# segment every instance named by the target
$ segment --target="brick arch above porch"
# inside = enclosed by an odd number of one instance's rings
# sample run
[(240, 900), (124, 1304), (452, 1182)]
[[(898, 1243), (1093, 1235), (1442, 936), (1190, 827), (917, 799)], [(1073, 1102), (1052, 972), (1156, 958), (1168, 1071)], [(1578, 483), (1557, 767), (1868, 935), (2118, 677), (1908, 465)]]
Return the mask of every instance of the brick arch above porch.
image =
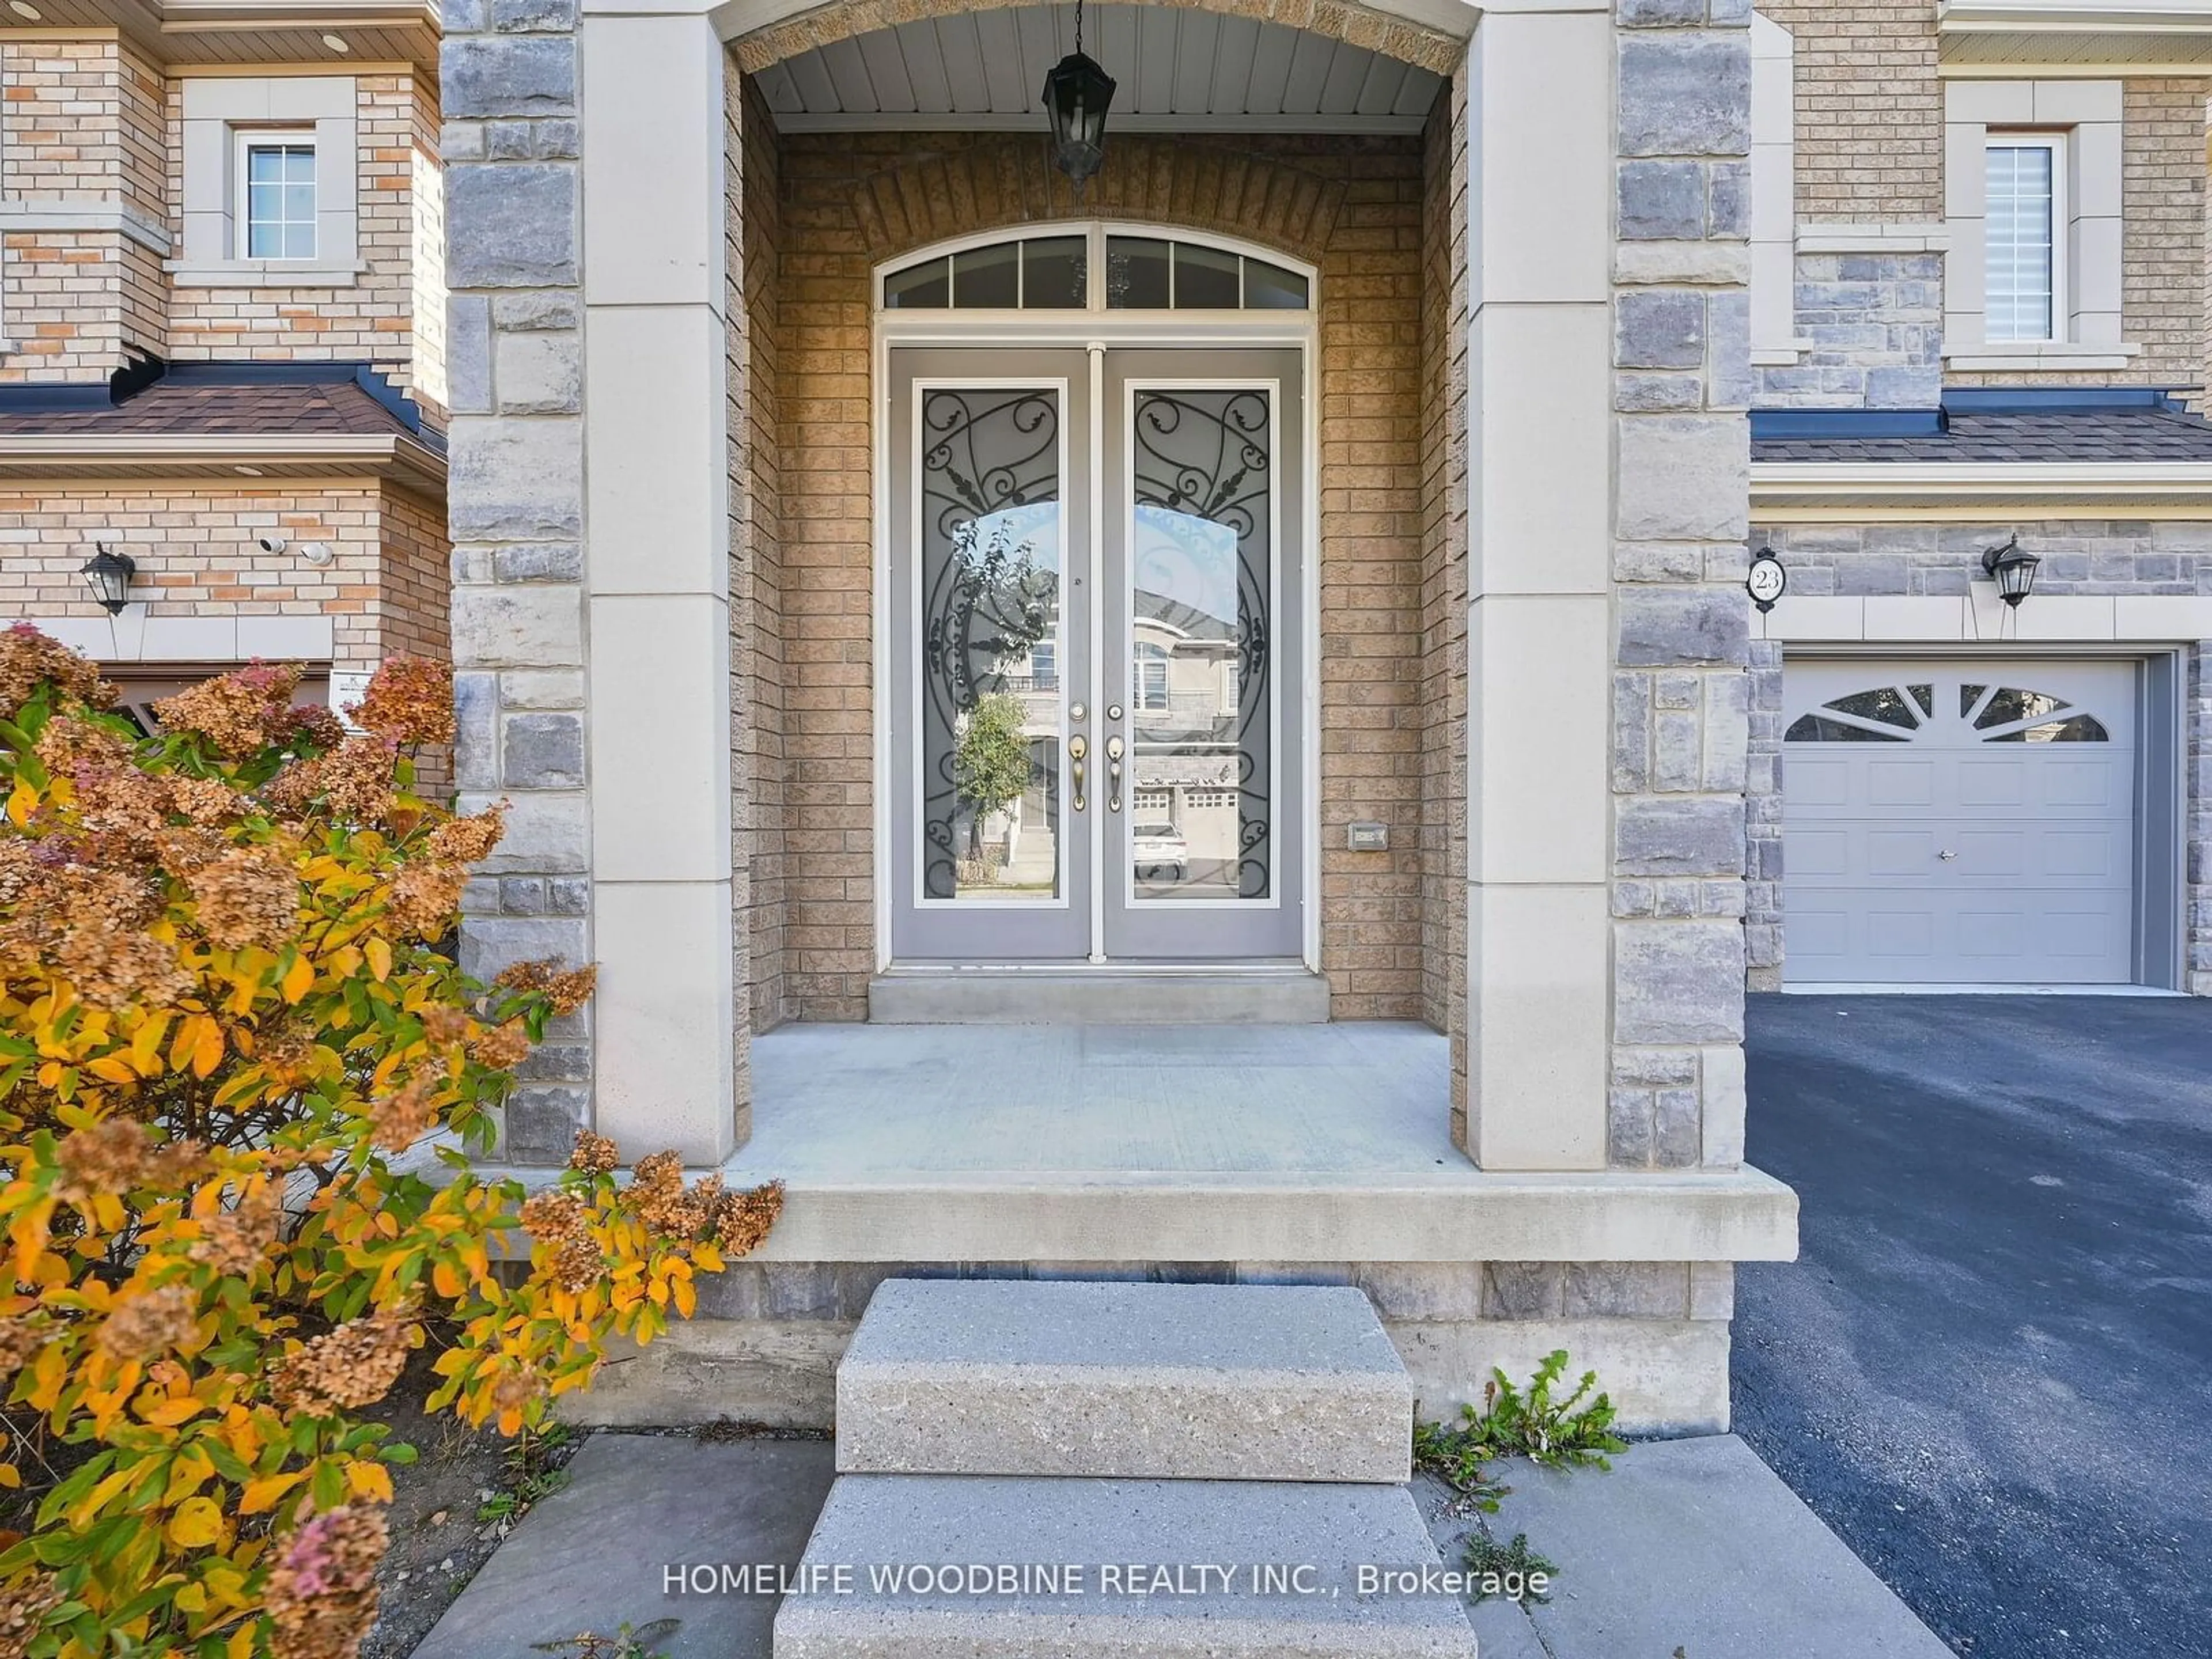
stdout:
[(1096, 218), (1128, 221), (1238, 238), (1318, 265), (1324, 264), (1348, 192), (1339, 145), (1331, 173), (1301, 167), (1280, 138), (1261, 150), (1237, 142), (1132, 135), (1110, 140), (1106, 167), (1078, 200), (1038, 135), (968, 135), (921, 149), (910, 136), (904, 153), (884, 156), (885, 166), (857, 179), (850, 188), (854, 217), (871, 262), (887, 262), (952, 238), (1038, 223)]
[[(1146, 0), (1284, 25), (1358, 46), (1442, 75), (1453, 75), (1463, 59), (1478, 9), (1458, 0)], [(928, 16), (1032, 3), (1035, 0), (839, 0), (807, 9), (804, 0), (734, 0), (715, 14), (741, 69), (750, 74), (799, 53)]]

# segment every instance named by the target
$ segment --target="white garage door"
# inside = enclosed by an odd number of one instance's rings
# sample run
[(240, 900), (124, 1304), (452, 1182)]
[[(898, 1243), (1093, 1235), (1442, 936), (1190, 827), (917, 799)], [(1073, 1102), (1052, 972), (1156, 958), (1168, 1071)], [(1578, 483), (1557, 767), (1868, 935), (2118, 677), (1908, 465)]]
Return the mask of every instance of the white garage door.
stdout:
[(2136, 665), (2055, 661), (1859, 662), (1791, 664), (1785, 671), (1784, 764), (1785, 977), (1795, 982), (2125, 984), (2133, 978)]

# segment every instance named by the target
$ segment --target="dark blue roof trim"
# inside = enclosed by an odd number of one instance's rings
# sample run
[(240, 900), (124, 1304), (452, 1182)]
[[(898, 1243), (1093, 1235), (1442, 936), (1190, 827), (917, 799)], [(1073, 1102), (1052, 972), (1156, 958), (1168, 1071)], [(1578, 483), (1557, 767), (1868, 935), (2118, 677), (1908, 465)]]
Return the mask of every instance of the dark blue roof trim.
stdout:
[(2183, 390), (2146, 386), (2021, 386), (1948, 387), (1942, 393), (1944, 409), (1965, 411), (2037, 414), (2094, 410), (2139, 409), (2181, 409)]
[(1802, 439), (1859, 440), (1863, 439), (1939, 436), (1948, 428), (1942, 410), (1790, 409), (1751, 410), (1749, 417), (1753, 441)]

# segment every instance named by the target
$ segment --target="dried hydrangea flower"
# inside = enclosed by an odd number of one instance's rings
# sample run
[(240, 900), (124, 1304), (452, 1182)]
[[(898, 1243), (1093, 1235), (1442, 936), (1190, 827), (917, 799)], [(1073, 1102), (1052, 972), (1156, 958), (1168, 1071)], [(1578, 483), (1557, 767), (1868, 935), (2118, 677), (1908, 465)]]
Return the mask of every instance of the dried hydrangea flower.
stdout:
[(61, 1175), (54, 1192), (66, 1201), (78, 1201), (93, 1196), (121, 1194), (144, 1182), (154, 1144), (145, 1126), (128, 1117), (111, 1116), (67, 1133), (58, 1140), (56, 1155)]
[(306, 1520), (286, 1541), (267, 1584), (266, 1604), (274, 1626), (272, 1652), (280, 1659), (356, 1659), (361, 1641), (374, 1622), (377, 1601), (375, 1568), (387, 1548), (388, 1529), (381, 1508), (347, 1504)]
[(580, 1128), (576, 1133), (574, 1146), (568, 1161), (571, 1168), (595, 1174), (610, 1173), (618, 1166), (619, 1156), (616, 1143), (610, 1139)]
[(220, 948), (234, 950), (252, 945), (276, 951), (296, 933), (301, 881), (297, 872), (281, 849), (268, 846), (236, 846), (194, 872), (189, 882), (198, 927), (209, 941)]
[(196, 1330), (196, 1301), (191, 1290), (184, 1285), (166, 1285), (119, 1300), (100, 1327), (94, 1339), (100, 1346), (118, 1359), (149, 1360), (185, 1342)]
[(276, 1235), (278, 1206), (273, 1188), (258, 1184), (230, 1208), (201, 1224), (201, 1236), (191, 1243), (187, 1253), (191, 1259), (228, 1276), (246, 1276), (255, 1271)]
[(430, 1079), (418, 1073), (395, 1092), (372, 1102), (368, 1113), (375, 1144), (387, 1152), (404, 1152), (436, 1124), (440, 1108)]
[(270, 1397), (283, 1409), (319, 1418), (372, 1405), (383, 1399), (399, 1378), (412, 1342), (413, 1326), (407, 1321), (387, 1314), (351, 1320), (312, 1340), (281, 1361), (271, 1379)]
[(270, 665), (256, 662), (243, 669), (201, 682), (154, 704), (165, 730), (199, 734), (224, 757), (240, 761), (255, 755), (281, 739), (292, 726), (291, 704), (302, 675), (298, 665)]
[(435, 857), (469, 865), (479, 862), (490, 853), (503, 835), (503, 812), (495, 807), (474, 815), (452, 818), (436, 826), (426, 838), (430, 850)]
[(489, 1070), (510, 1071), (529, 1055), (532, 1046), (523, 1021), (517, 1018), (483, 1032), (470, 1047), (471, 1057)]
[(46, 1339), (44, 1328), (27, 1316), (18, 1316), (0, 1319), (0, 1382), (11, 1377), (33, 1358), (44, 1345)]
[(781, 1213), (786, 1195), (783, 1184), (780, 1180), (748, 1191), (723, 1193), (718, 1199), (711, 1224), (711, 1237), (733, 1256), (750, 1254), (765, 1240)]
[(589, 966), (564, 971), (555, 957), (518, 962), (501, 970), (492, 981), (499, 988), (523, 992), (545, 994), (556, 1014), (565, 1015), (574, 1012), (589, 998), (595, 985), (596, 968)]
[(17, 623), (0, 631), (0, 717), (13, 718), (42, 684), (52, 684), (68, 698), (102, 708), (112, 706), (115, 688), (100, 680), (95, 665), (26, 623)]
[(404, 744), (440, 744), (451, 743), (456, 735), (451, 674), (446, 665), (402, 653), (386, 659), (372, 679), (361, 702), (350, 712), (358, 726)]

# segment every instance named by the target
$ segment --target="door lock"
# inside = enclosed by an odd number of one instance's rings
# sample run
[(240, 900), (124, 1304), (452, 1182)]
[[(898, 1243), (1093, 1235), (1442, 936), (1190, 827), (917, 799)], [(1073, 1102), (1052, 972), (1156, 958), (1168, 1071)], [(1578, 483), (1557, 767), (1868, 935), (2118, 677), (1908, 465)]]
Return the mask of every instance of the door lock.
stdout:
[(1087, 742), (1080, 734), (1069, 738), (1067, 750), (1072, 765), (1073, 794), (1073, 810), (1078, 812), (1085, 810), (1085, 762), (1090, 750)]
[(1118, 722), (1122, 720), (1124, 711), (1120, 704), (1109, 704), (1106, 713), (1106, 718), (1110, 721)]
[(1119, 812), (1121, 808), (1122, 757), (1124, 751), (1123, 739), (1117, 734), (1108, 737), (1106, 752), (1109, 763), (1109, 809), (1110, 812)]
[(1075, 702), (1070, 708), (1069, 713), (1071, 720), (1079, 723), (1087, 718), (1087, 706), (1081, 702)]

